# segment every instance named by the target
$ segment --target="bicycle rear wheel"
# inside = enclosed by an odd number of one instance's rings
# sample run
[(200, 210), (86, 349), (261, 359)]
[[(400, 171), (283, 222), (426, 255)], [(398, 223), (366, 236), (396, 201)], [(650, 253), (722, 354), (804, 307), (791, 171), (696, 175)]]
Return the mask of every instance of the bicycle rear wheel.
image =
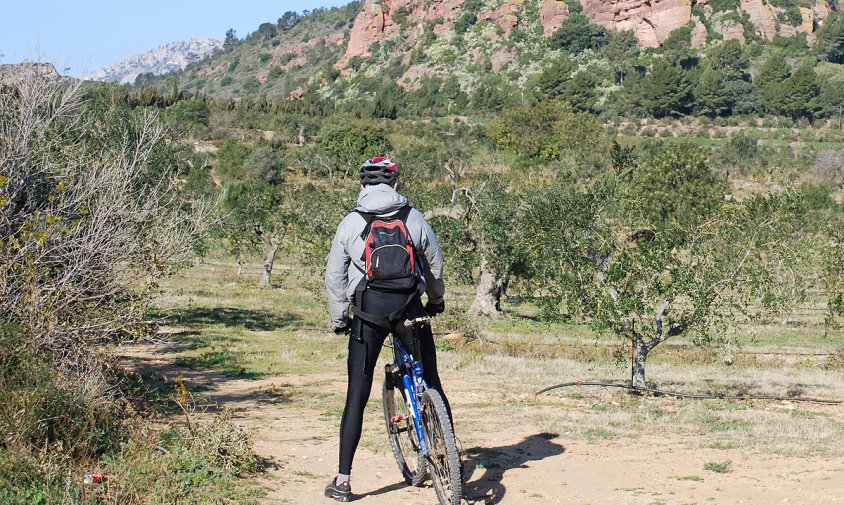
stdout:
[(415, 486), (419, 486), (427, 479), (427, 462), (420, 449), (418, 440), (411, 417), (409, 408), (401, 390), (388, 384), (389, 379), (385, 379), (382, 391), (382, 399), (385, 421), (391, 446), (397, 463), (406, 483)]
[(460, 470), (459, 455), (452, 425), (449, 418), (441, 396), (436, 390), (426, 390), (422, 396), (420, 409), (422, 422), (430, 454), (428, 460), (433, 484), (441, 505), (459, 505), (462, 497), (462, 484)]

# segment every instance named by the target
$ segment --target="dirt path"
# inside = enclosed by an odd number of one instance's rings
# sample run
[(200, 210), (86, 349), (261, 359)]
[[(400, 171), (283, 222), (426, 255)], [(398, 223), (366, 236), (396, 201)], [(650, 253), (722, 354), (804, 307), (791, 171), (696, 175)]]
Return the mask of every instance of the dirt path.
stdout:
[[(738, 449), (692, 449), (687, 439), (643, 433), (633, 441), (627, 439), (591, 442), (542, 433), (529, 423), (508, 420), (506, 414), (493, 419), (473, 419), (470, 403), (478, 401), (477, 392), (458, 385), (471, 383), (458, 376), (449, 392), (455, 413), (458, 433), (464, 437), (469, 475), (465, 493), (468, 503), (537, 504), (541, 503), (590, 504), (831, 504), (844, 503), (844, 462), (839, 459), (804, 458), (746, 454)], [(124, 348), (125, 361), (140, 370), (153, 370), (172, 379), (181, 373), (189, 383), (205, 390), (200, 394), (209, 405), (233, 409), (235, 419), (256, 429), (256, 452), (272, 464), (261, 481), (270, 489), (263, 503), (315, 504), (332, 502), (322, 497), (323, 487), (336, 470), (338, 415), (337, 408), (345, 389), (345, 377), (312, 375), (290, 376), (247, 381), (172, 365), (179, 348), (162, 346)], [(436, 504), (436, 497), (432, 488), (412, 488), (405, 486), (381, 436), (380, 397), (375, 389), (366, 414), (364, 438), (356, 456), (352, 484), (358, 502), (372, 504)], [(701, 470), (707, 461), (731, 461), (728, 474)], [(844, 411), (844, 407), (836, 407), (837, 417)], [(308, 396), (296, 392), (308, 388)]]

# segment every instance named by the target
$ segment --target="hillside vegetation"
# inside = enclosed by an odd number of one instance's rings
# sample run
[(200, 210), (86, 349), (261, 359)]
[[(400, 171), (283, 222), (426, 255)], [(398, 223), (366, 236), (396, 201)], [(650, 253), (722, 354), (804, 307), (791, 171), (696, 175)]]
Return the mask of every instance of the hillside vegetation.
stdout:
[[(749, 118), (780, 116), (796, 120), (837, 119), (844, 100), (841, 39), (844, 23), (833, 4), (827, 14), (813, 18), (814, 33), (781, 29), (806, 8), (781, 1), (764, 7), (779, 13), (777, 24), (784, 35), (761, 36), (737, 4), (718, 2), (692, 5), (692, 21), (672, 31), (657, 47), (643, 47), (633, 31), (616, 31), (590, 21), (603, 6), (589, 3), (587, 10), (575, 0), (565, 3), (566, 21), (542, 24), (539, 0), (528, 0), (504, 16), (505, 3), (476, 0), (461, 3), (445, 17), (433, 18), (411, 6), (391, 11), (377, 3), (363, 11), (357, 2), (342, 8), (318, 9), (305, 15), (287, 13), (276, 22), (267, 22), (241, 40), (231, 33), (225, 51), (170, 77), (138, 82), (157, 86), (160, 91), (176, 89), (196, 97), (269, 103), (293, 98), (307, 102), (324, 113), (342, 111), (385, 117), (489, 113), (543, 99), (561, 100), (605, 119), (621, 117), (664, 117)], [(734, 23), (745, 27), (740, 38), (723, 34), (715, 28)], [(697, 22), (706, 27), (703, 39), (695, 28)], [(366, 14), (373, 9), (381, 9), (378, 18)], [(367, 28), (374, 23), (384, 29)]]

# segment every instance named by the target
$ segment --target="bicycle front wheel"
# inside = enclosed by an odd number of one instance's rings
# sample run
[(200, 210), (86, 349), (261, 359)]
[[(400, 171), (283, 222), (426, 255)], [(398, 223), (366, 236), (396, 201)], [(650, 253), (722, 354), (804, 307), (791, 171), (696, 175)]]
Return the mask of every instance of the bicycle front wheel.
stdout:
[(416, 433), (411, 417), (409, 408), (401, 390), (388, 383), (389, 379), (386, 379), (382, 391), (382, 400), (385, 420), (391, 447), (398, 466), (406, 483), (415, 486), (419, 486), (427, 479), (427, 462), (421, 451)]
[(441, 505), (459, 505), (461, 501), (462, 491), (459, 457), (454, 431), (441, 396), (437, 391), (428, 389), (423, 393), (421, 401), (421, 417), (429, 452), (428, 461), (433, 484)]

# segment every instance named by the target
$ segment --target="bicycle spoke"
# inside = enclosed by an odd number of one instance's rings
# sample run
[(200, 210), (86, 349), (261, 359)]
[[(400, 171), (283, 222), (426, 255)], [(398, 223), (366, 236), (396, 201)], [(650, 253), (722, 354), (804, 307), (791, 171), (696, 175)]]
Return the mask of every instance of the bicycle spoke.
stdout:
[(429, 452), (429, 462), (431, 469), (433, 484), (442, 505), (456, 505), (460, 503), (462, 482), (460, 481), (459, 460), (451, 425), (441, 398), (435, 391), (430, 390), (423, 393), (422, 421), (428, 442)]
[(386, 381), (383, 390), (383, 402), (385, 422), (394, 456), (404, 478), (407, 483), (413, 485), (421, 485), (427, 475), (427, 462), (422, 455), (418, 439), (410, 415), (410, 411), (401, 390), (395, 387), (389, 388)]

